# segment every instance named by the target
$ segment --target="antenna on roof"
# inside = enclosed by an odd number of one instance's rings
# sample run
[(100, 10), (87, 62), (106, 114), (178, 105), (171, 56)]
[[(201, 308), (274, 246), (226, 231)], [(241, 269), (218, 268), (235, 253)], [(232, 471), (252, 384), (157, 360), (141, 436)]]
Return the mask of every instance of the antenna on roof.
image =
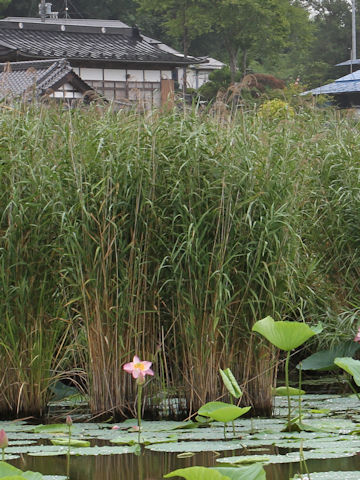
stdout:
[(70, 18), (68, 4), (68, 0), (65, 0), (65, 17), (66, 19)]
[(46, 9), (45, 0), (41, 0), (41, 2), (39, 6), (39, 11), (42, 23), (43, 22), (45, 22), (46, 14)]

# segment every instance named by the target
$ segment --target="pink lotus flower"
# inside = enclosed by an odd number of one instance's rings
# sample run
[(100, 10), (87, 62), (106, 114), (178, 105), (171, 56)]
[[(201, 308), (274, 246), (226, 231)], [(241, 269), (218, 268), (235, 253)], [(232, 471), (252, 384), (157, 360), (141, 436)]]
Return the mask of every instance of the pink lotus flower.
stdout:
[(133, 357), (133, 362), (128, 363), (123, 366), (124, 370), (129, 373), (132, 374), (133, 378), (137, 379), (137, 383), (142, 384), (144, 383), (146, 375), (154, 375), (154, 373), (151, 369), (152, 362), (142, 361), (136, 356)]
[(139, 432), (140, 430), (139, 426), (133, 426), (128, 430), (131, 432)]
[(4, 449), (8, 447), (8, 438), (4, 430), (2, 428), (0, 431), (0, 449), (4, 450)]
[(359, 327), (358, 331), (354, 339), (355, 342), (360, 342), (360, 327)]
[(118, 430), (121, 428), (117, 425), (114, 425), (112, 428), (112, 430)]

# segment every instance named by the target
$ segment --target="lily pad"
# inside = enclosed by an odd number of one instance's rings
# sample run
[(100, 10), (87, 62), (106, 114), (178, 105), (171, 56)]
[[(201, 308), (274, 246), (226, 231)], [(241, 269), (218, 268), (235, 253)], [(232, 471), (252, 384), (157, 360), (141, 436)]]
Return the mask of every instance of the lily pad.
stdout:
[(220, 467), (214, 469), (233, 480), (266, 480), (266, 475), (265, 471), (261, 465), (255, 464), (250, 466), (237, 468)]
[(243, 444), (239, 441), (217, 441), (187, 442), (182, 442), (162, 444), (152, 445), (144, 447), (152, 451), (163, 452), (174, 452), (178, 453), (183, 452), (194, 452), (217, 451), (234, 450), (243, 448)]
[(291, 387), (288, 388), (288, 389), (284, 386), (280, 386), (282, 387), (273, 388), (272, 391), (272, 395), (281, 396), (301, 396), (307, 393), (303, 390)]
[(229, 480), (229, 477), (223, 475), (215, 470), (210, 469), (205, 467), (200, 467), (194, 466), (196, 467), (190, 467), (176, 470), (165, 475), (164, 474), (164, 478), (179, 477), (185, 478), (185, 480)]
[(326, 480), (332, 480), (336, 479), (347, 480), (359, 480), (359, 471), (331, 471), (329, 472), (311, 472), (310, 478), (308, 475), (304, 474), (302, 476), (297, 475), (291, 480), (311, 480)]
[(77, 447), (89, 447), (91, 442), (87, 441), (74, 439), (62, 438), (58, 438), (56, 439), (51, 439), (51, 443), (54, 445), (66, 446)]
[[(35, 427), (33, 427), (33, 432), (36, 433), (44, 433), (42, 432), (49, 433), (68, 433), (69, 431), (69, 427), (65, 424), (50, 424), (48, 425), (39, 425)], [(71, 426), (70, 429), (73, 430), (73, 426)]]

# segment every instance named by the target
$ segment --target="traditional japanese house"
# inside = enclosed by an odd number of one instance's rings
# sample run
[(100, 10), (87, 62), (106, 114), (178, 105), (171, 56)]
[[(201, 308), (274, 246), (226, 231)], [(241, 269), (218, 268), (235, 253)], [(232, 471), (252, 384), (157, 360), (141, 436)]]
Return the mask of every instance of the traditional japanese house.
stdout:
[(42, 99), (58, 99), (65, 100), (69, 103), (81, 100), (88, 102), (97, 97), (96, 92), (74, 72), (69, 63), (64, 59), (58, 60), (46, 60), (6, 63), (0, 63), (0, 100), (9, 100), (20, 99), (26, 101), (30, 101)]
[(194, 58), (188, 59), (163, 50), (156, 45), (146, 41), (136, 27), (131, 27), (119, 21), (59, 18), (51, 12), (46, 18), (8, 17), (0, 21), (0, 61), (7, 62), (66, 59), (75, 74), (90, 86), (110, 100), (123, 100), (143, 103), (144, 107), (159, 106), (168, 99), (173, 90), (173, 78), (176, 68), (194, 64)]

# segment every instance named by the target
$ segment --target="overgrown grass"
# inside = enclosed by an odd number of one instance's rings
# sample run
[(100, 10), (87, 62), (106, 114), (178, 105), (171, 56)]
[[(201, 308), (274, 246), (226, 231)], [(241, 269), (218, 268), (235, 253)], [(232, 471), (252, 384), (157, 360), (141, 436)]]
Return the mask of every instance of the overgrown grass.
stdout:
[(166, 389), (186, 398), (188, 411), (195, 411), (202, 403), (225, 395), (217, 369), (230, 367), (243, 384), (247, 401), (263, 412), (271, 410), (271, 387), (277, 370), (273, 352), (250, 333), (253, 322), (265, 316), (314, 322), (321, 320), (327, 325), (321, 341), (329, 344), (342, 336), (350, 338), (359, 316), (359, 241), (358, 237), (360, 129), (354, 121), (340, 118), (334, 112), (300, 112), (290, 119), (265, 119), (252, 112), (226, 118), (194, 111), (184, 114), (174, 112), (164, 115), (86, 111), (35, 107), (2, 111), (0, 150), (0, 210), (1, 214), (0, 263), (0, 409), (3, 414), (40, 413), (46, 406), (50, 384), (60, 377), (80, 375), (86, 378), (92, 413), (107, 412), (125, 414), (134, 404), (135, 387), (120, 367), (135, 354), (153, 361), (157, 375), (146, 390), (150, 395)]

